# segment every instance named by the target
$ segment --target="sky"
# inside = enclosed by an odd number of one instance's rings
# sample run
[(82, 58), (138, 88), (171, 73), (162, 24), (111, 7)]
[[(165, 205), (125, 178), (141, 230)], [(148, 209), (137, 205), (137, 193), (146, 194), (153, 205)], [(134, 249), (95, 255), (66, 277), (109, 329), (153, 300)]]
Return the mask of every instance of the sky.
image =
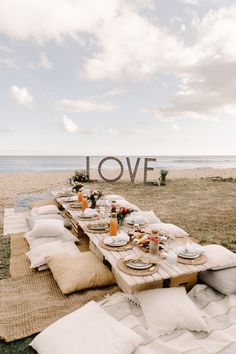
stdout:
[(49, 0), (0, 0), (0, 155), (229, 155), (236, 155), (236, 0)]

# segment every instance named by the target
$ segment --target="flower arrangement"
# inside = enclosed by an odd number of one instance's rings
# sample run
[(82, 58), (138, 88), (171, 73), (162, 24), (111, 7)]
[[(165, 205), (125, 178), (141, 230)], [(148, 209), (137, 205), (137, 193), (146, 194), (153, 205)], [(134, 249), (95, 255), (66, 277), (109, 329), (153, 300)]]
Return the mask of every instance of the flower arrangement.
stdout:
[(126, 216), (132, 212), (133, 212), (133, 210), (125, 207), (113, 206), (112, 205), (111, 212), (116, 212), (117, 214), (117, 219), (119, 224), (122, 225), (123, 222)]
[(74, 175), (69, 178), (68, 180), (69, 182), (72, 186), (72, 190), (76, 192), (78, 192), (83, 186), (83, 184), (81, 183), (87, 182), (89, 181), (89, 177), (86, 171), (77, 171), (79, 170), (75, 171)]
[(92, 209), (96, 208), (97, 201), (101, 198), (102, 194), (103, 195), (101, 190), (91, 190), (89, 196), (88, 195), (88, 200), (90, 200), (91, 204), (91, 208), (94, 208)]

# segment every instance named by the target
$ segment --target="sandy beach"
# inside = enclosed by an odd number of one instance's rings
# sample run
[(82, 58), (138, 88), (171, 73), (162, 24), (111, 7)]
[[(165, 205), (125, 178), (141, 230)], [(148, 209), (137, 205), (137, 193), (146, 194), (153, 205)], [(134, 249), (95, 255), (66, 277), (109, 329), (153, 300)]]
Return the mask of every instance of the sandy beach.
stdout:
[[(203, 244), (208, 243), (220, 243), (233, 250), (236, 251), (236, 183), (230, 182), (221, 182), (213, 181), (206, 177), (221, 176), (225, 178), (232, 177), (236, 178), (236, 169), (195, 169), (193, 170), (170, 170), (167, 179), (167, 184), (163, 187), (143, 184), (143, 175), (141, 170), (137, 176), (135, 185), (129, 182), (129, 176), (127, 172), (123, 176), (121, 182), (109, 183), (101, 181), (91, 184), (91, 188), (100, 188), (105, 193), (113, 192), (124, 196), (131, 202), (138, 205), (143, 210), (149, 210), (153, 209), (163, 222), (173, 223), (183, 228), (194, 238), (199, 242)], [(58, 190), (63, 187), (68, 186), (67, 180), (74, 172), (53, 172), (11, 173), (0, 173), (0, 180), (1, 191), (0, 202), (0, 207), (1, 229), (3, 222), (3, 211), (4, 207), (9, 207), (13, 205), (15, 197), (21, 194), (38, 193), (45, 191)], [(98, 178), (96, 171), (92, 171), (91, 178)], [(152, 172), (148, 172), (148, 180), (153, 180)], [(117, 175), (117, 170), (112, 173), (106, 172), (108, 176)]]

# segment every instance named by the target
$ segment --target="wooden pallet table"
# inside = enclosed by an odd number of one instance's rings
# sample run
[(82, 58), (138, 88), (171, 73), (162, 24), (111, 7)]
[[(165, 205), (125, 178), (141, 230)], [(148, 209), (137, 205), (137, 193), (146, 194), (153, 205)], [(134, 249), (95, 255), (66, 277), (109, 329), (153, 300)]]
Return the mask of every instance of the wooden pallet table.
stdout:
[[(120, 270), (117, 266), (117, 263), (119, 259), (128, 255), (138, 255), (143, 254), (142, 250), (135, 246), (131, 249), (124, 251), (117, 252), (108, 250), (103, 248), (99, 245), (99, 241), (104, 237), (104, 234), (95, 234), (87, 231), (86, 226), (88, 222), (82, 221), (77, 219), (78, 211), (75, 211), (69, 208), (69, 204), (64, 203), (59, 199), (56, 200), (66, 209), (66, 215), (70, 218), (74, 234), (79, 238), (84, 237), (88, 237), (90, 250), (96, 254), (98, 258), (102, 260), (106, 264), (108, 264), (116, 278), (118, 286), (126, 293), (133, 293), (147, 289), (153, 288), (185, 286), (188, 291), (196, 284), (198, 272), (208, 270), (213, 266), (207, 262), (201, 265), (189, 265), (177, 263), (175, 264), (170, 264), (165, 260), (161, 260), (157, 270), (153, 275), (137, 276), (129, 275)], [(183, 245), (184, 242), (191, 242), (188, 237), (180, 239), (176, 241)]]

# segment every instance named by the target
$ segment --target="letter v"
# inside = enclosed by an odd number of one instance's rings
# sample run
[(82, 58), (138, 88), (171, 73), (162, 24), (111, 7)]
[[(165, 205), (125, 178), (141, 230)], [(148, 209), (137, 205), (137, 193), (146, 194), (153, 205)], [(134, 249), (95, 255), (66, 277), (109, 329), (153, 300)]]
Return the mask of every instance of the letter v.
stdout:
[(137, 172), (140, 161), (140, 158), (137, 158), (134, 169), (134, 171), (132, 171), (131, 165), (129, 157), (126, 157), (127, 164), (128, 168), (131, 181), (131, 183), (135, 183), (134, 182)]

